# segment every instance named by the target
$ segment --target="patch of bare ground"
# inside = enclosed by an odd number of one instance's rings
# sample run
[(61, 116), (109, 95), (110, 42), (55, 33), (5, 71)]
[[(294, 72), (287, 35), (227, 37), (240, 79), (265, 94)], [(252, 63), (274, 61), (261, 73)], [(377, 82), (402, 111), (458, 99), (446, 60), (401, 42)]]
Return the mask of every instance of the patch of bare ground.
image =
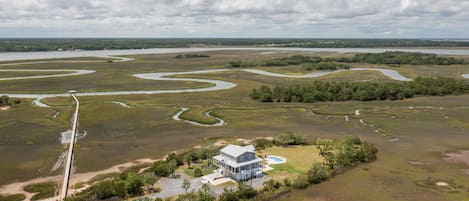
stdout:
[(219, 140), (217, 141), (212, 145), (219, 147), (224, 146), (227, 144), (226, 140)]
[(9, 106), (2, 106), (1, 108), (0, 106), (0, 111), (7, 111), (12, 108)]
[[(447, 153), (444, 153), (444, 159), (447, 161), (458, 163), (463, 163), (469, 166), (469, 150), (459, 150), (459, 151)], [(469, 169), (467, 169), (466, 168), (465, 173), (469, 175)]]

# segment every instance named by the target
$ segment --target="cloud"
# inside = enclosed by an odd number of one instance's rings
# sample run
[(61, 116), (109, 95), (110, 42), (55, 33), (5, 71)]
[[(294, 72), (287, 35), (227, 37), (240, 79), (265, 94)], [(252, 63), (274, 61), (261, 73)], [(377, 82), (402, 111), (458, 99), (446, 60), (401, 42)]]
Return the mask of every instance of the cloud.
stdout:
[(469, 17), (469, 2), (464, 0), (391, 0), (387, 1), (375, 0), (299, 0), (295, 1), (285, 0), (97, 0), (0, 0), (0, 37), (340, 37), (344, 38), (355, 37), (467, 37), (469, 33), (469, 25), (466, 21)]

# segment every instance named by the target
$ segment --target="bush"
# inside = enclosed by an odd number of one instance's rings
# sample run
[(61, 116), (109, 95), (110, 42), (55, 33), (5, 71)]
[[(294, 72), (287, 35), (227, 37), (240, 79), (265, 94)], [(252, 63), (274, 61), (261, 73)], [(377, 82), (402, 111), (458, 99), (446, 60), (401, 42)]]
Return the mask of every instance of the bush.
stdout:
[(242, 199), (249, 199), (253, 198), (258, 194), (257, 190), (250, 186), (242, 183), (240, 183), (238, 187), (238, 197)]
[(283, 185), (287, 187), (290, 187), (292, 184), (290, 180), (291, 179), (285, 178), (283, 181)]
[(257, 139), (256, 138), (255, 143), (256, 150), (262, 150), (268, 147), (272, 147), (273, 146), (273, 142), (271, 140), (263, 139)]
[(294, 189), (295, 188), (298, 189), (302, 189), (306, 188), (309, 184), (307, 180), (308, 179), (303, 176), (298, 176), (294, 181), (292, 185)]
[(330, 174), (329, 170), (327, 167), (322, 165), (324, 164), (317, 162), (313, 164), (313, 166), (307, 173), (308, 182), (310, 183), (317, 184), (322, 182), (323, 181), (327, 180)]
[(337, 63), (333, 62), (322, 62), (318, 63), (309, 63), (303, 64), (302, 68), (309, 71), (314, 70), (331, 70), (346, 69), (350, 69), (350, 65)]
[(224, 188), (223, 192), (219, 195), (218, 200), (219, 201), (238, 201), (241, 199), (238, 196), (238, 192), (232, 189)]
[(196, 168), (195, 170), (194, 168), (194, 177), (199, 177), (203, 176), (203, 173), (201, 169), (200, 168)]
[(176, 59), (187, 58), (207, 58), (211, 56), (204, 54), (188, 53), (186, 54), (180, 54), (175, 56)]
[(292, 133), (287, 133), (289, 134), (284, 134), (279, 136), (274, 139), (273, 143), (280, 146), (297, 145), (306, 145), (307, 143), (306, 139), (304, 136), (296, 135)]

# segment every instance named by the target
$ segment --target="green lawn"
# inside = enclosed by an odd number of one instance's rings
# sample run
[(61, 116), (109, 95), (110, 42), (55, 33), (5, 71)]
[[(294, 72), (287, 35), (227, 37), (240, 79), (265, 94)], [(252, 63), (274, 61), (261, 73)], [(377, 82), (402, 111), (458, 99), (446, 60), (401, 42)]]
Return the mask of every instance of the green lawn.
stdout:
[(217, 169), (214, 165), (208, 166), (207, 167), (208, 161), (203, 161), (205, 162), (197, 163), (191, 163), (191, 167), (190, 168), (186, 165), (180, 167), (179, 169), (180, 169), (187, 175), (192, 176), (190, 177), (195, 177), (194, 174), (194, 170), (198, 168), (199, 168), (202, 170), (202, 174), (205, 175), (207, 175), (213, 173), (213, 171)]
[(275, 146), (267, 148), (264, 150), (258, 151), (258, 155), (262, 157), (269, 155), (274, 155), (284, 157), (288, 160), (285, 164), (270, 165), (275, 169), (266, 173), (273, 179), (281, 181), (285, 178), (294, 178), (299, 175), (307, 172), (312, 166), (313, 162), (322, 162), (323, 158), (319, 155), (319, 151), (316, 147), (312, 145), (307, 146), (297, 146), (285, 147)]

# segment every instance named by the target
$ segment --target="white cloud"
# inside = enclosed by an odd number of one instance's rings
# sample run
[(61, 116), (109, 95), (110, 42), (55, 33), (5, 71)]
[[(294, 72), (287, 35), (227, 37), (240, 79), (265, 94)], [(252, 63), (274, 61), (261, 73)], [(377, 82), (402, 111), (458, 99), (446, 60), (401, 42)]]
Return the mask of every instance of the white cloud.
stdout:
[(469, 17), (469, 2), (465, 0), (301, 0), (294, 1), (285, 0), (132, 0), (0, 0), (0, 37), (191, 37), (469, 37), (469, 25), (466, 21)]

